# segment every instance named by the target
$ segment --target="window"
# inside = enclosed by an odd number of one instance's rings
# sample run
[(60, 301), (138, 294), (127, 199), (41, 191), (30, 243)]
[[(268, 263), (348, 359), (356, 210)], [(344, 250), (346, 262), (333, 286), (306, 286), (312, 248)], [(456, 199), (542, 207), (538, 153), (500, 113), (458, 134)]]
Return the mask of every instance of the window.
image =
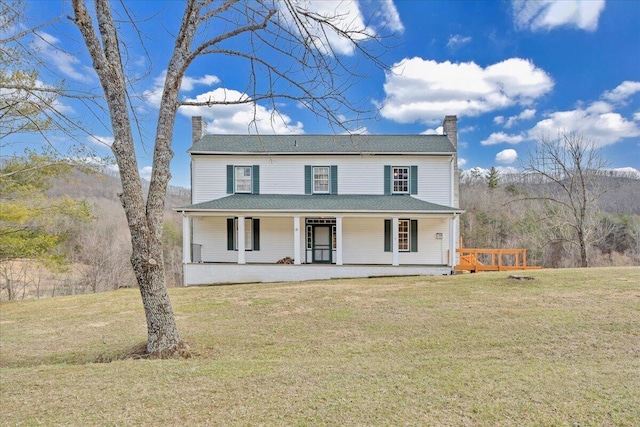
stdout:
[[(418, 220), (412, 219), (398, 219), (398, 250), (401, 252), (418, 252)], [(392, 219), (384, 219), (384, 252), (393, 252), (392, 242), (393, 240), (392, 231)]]
[(313, 193), (329, 193), (329, 179), (330, 167), (319, 167), (315, 166), (317, 167), (313, 167)]
[(235, 193), (252, 193), (252, 166), (235, 166)]
[(410, 169), (407, 167), (393, 167), (393, 193), (409, 193), (409, 173)]
[(398, 166), (384, 165), (384, 195), (401, 194), (409, 194), (414, 195), (418, 194), (418, 165), (408, 166)]
[(398, 221), (399, 230), (398, 237), (398, 247), (399, 251), (410, 251), (409, 240), (410, 235), (409, 232), (409, 220), (402, 220), (402, 219)]
[(324, 166), (319, 166), (305, 165), (304, 168), (305, 180), (304, 184), (305, 194), (338, 194), (338, 165)]
[[(245, 231), (244, 236), (245, 246), (245, 250), (252, 250), (253, 246), (252, 235), (253, 237), (252, 228), (252, 224), (253, 220), (250, 218), (245, 218)], [(235, 224), (236, 232), (236, 236), (238, 235), (237, 218)], [(235, 250), (238, 250), (237, 246), (237, 242), (236, 240)]]
[(244, 238), (245, 246), (245, 251), (256, 251), (260, 250), (260, 218), (245, 218), (244, 221), (245, 231), (244, 236), (238, 236), (238, 217), (234, 218), (227, 218), (227, 250), (233, 251), (234, 250), (238, 251), (238, 238)]

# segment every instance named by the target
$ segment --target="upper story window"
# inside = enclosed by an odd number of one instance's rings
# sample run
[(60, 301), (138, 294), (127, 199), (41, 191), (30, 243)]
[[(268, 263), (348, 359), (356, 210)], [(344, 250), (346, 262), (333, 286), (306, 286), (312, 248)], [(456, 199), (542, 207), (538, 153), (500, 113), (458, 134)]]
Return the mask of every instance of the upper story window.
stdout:
[(401, 194), (409, 194), (414, 195), (418, 194), (418, 165), (406, 166), (398, 166), (384, 165), (384, 195)]
[(410, 167), (392, 167), (393, 193), (409, 193), (409, 181)]
[(330, 175), (330, 167), (325, 167), (313, 166), (313, 193), (329, 193), (330, 191), (329, 183)]
[(304, 170), (305, 184), (305, 194), (338, 194), (338, 165), (324, 166), (319, 166), (305, 165)]
[(235, 193), (252, 193), (252, 166), (235, 166)]

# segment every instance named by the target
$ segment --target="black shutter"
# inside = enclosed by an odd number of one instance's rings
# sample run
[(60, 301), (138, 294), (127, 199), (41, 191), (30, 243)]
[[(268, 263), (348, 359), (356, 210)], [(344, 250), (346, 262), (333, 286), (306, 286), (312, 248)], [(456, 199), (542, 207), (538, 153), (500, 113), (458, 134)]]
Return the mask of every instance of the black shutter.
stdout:
[(410, 220), (410, 252), (418, 252), (418, 221), (416, 220)]
[(312, 194), (312, 166), (308, 165), (305, 165), (305, 194)]
[(334, 165), (330, 166), (330, 194), (338, 194), (338, 167), (337, 165)]
[(234, 166), (232, 165), (227, 165), (227, 194), (233, 194), (234, 192)]
[(253, 165), (252, 168), (252, 194), (260, 194), (260, 188), (259, 181), (260, 183), (259, 165)]
[(411, 166), (410, 169), (410, 194), (414, 195), (418, 194), (418, 166)]
[(257, 217), (252, 220), (253, 243), (253, 250), (256, 251), (260, 250), (260, 221)]
[(391, 252), (392, 250), (392, 238), (391, 233), (392, 235), (391, 226), (391, 220), (385, 218), (384, 223), (384, 252)]
[(227, 250), (235, 250), (235, 240), (234, 242), (235, 233), (234, 218), (227, 218)]
[(385, 165), (384, 168), (384, 193), (385, 195), (389, 195), (392, 193), (391, 188), (392, 190), (391, 175), (391, 166), (389, 165)]

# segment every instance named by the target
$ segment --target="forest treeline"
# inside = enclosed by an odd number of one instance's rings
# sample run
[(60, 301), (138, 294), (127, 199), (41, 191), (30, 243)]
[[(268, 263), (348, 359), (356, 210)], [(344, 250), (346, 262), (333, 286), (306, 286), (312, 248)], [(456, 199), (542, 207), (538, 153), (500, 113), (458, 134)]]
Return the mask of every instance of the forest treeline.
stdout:
[[(61, 175), (47, 176), (46, 197), (50, 206), (65, 200), (82, 201), (81, 216), (72, 216), (55, 224), (45, 224), (49, 231), (62, 239), (55, 252), (64, 262), (49, 262), (45, 259), (31, 260), (20, 257), (4, 258), (0, 263), (0, 299), (20, 299), (114, 290), (123, 287), (135, 287), (136, 283), (130, 261), (131, 251), (130, 237), (124, 213), (118, 197), (120, 182), (117, 177), (103, 173), (85, 173), (72, 169)], [(571, 267), (580, 265), (579, 247), (566, 235), (568, 221), (554, 204), (550, 204), (542, 195), (550, 184), (525, 174), (501, 175), (494, 169), (488, 174), (468, 170), (461, 175), (460, 186), (461, 207), (466, 210), (461, 219), (461, 232), (464, 248), (527, 248), (528, 264), (546, 267)], [(592, 235), (587, 253), (590, 266), (640, 265), (640, 178), (601, 173), (596, 184), (602, 188), (596, 208), (595, 223), (590, 225)], [(165, 268), (168, 286), (180, 286), (182, 282), (182, 229), (180, 216), (171, 208), (187, 205), (190, 200), (189, 189), (169, 188), (163, 236)]]
[[(579, 248), (572, 234), (571, 218), (567, 218), (567, 212), (558, 208), (558, 203), (550, 203), (549, 194), (555, 185), (537, 176), (522, 174), (501, 175), (493, 168), (488, 173), (478, 170), (470, 170), (462, 174), (460, 184), (461, 205), (466, 210), (461, 219), (461, 232), (464, 248), (527, 248), (528, 264), (550, 268), (581, 266)], [(585, 222), (584, 228), (588, 235), (587, 261), (589, 266), (609, 266), (640, 265), (640, 178), (635, 175), (607, 171), (600, 173), (588, 183), (590, 187), (598, 187), (598, 195)]]
[[(0, 300), (35, 298), (106, 291), (137, 286), (130, 260), (131, 252), (130, 236), (124, 212), (118, 196), (121, 191), (120, 180), (115, 175), (92, 170), (86, 173), (75, 168), (49, 177), (44, 187), (47, 201), (39, 201), (37, 209), (45, 211), (62, 200), (73, 200), (81, 202), (87, 209), (86, 215), (81, 218), (68, 217), (60, 218), (54, 223), (32, 216), (23, 221), (13, 222), (11, 231), (7, 232), (7, 215), (12, 210), (10, 201), (3, 200), (2, 224), (1, 237), (26, 231), (20, 238), (27, 244), (31, 244), (34, 237), (45, 236), (48, 240), (55, 239), (55, 244), (47, 248), (48, 254), (26, 253), (14, 247), (15, 257), (2, 252), (0, 262)], [(190, 204), (190, 193), (188, 189), (171, 186), (168, 191), (167, 207), (163, 229), (164, 262), (168, 287), (182, 285), (182, 218), (171, 208)], [(33, 190), (26, 201), (22, 199), (17, 210), (33, 205)], [(7, 188), (7, 179), (3, 177), (3, 189)], [(52, 260), (49, 254), (56, 255)]]

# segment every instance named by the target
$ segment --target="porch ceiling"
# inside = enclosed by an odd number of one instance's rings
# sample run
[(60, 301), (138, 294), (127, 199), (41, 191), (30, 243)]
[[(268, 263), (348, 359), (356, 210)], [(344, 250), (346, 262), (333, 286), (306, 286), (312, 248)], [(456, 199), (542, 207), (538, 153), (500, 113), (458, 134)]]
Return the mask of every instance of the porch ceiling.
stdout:
[(290, 213), (295, 212), (336, 213), (341, 212), (384, 213), (461, 214), (463, 210), (452, 207), (427, 202), (408, 195), (282, 195), (262, 194), (258, 195), (240, 194), (235, 194), (217, 199), (184, 207), (176, 208), (177, 212), (217, 212), (258, 211)]

